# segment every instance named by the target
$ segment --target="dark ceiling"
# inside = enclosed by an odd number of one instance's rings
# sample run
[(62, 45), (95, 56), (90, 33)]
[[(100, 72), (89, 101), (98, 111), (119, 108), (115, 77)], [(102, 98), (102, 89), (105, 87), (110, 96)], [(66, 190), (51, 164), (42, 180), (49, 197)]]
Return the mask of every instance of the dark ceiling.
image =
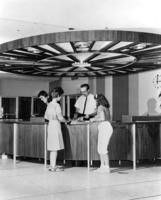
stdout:
[(53, 33), (24, 38), (6, 43), (0, 45), (0, 70), (12, 73), (27, 75), (50, 77), (92, 77), (99, 76), (122, 75), (141, 72), (149, 70), (157, 69), (161, 67), (161, 36), (157, 34), (124, 31), (108, 30), (92, 30), (90, 31), (73, 31)]

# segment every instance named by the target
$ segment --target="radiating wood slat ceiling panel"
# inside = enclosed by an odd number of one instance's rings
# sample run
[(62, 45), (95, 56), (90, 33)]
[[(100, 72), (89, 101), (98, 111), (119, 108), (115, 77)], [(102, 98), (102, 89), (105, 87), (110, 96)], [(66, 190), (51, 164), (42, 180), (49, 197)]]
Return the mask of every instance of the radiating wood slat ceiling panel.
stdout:
[(14, 73), (27, 75), (53, 77), (77, 77), (100, 76), (123, 75), (131, 73), (138, 73), (143, 71), (156, 69), (160, 68), (161, 58), (161, 35), (155, 34), (128, 31), (106, 30), (91, 30), (87, 31), (76, 31), (60, 32), (34, 36), (5, 43), (0, 45), (0, 70), (6, 71)]

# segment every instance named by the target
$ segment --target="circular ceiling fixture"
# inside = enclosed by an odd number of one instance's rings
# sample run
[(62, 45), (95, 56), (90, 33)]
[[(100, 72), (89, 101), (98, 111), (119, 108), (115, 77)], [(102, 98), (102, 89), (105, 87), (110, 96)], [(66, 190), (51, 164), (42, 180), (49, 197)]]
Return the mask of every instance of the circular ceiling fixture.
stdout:
[(24, 38), (6, 43), (0, 45), (0, 70), (12, 73), (27, 75), (53, 77), (89, 77), (115, 75), (123, 75), (131, 73), (136, 73), (148, 70), (156, 69), (160, 68), (161, 58), (161, 36), (157, 34), (123, 31), (101, 30), (93, 30), (91, 31), (73, 31), (54, 33)]

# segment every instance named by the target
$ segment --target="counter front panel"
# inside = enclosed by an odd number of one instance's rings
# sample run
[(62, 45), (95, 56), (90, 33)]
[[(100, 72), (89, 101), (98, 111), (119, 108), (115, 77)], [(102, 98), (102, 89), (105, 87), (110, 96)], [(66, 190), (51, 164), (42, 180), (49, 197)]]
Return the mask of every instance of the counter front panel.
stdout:
[[(17, 155), (19, 156), (37, 158), (44, 158), (44, 123), (32, 123), (34, 122), (22, 123), (20, 121), (17, 125)], [(59, 159), (68, 160), (87, 160), (87, 124), (78, 124), (68, 125), (62, 124), (62, 129), (65, 147), (64, 151), (61, 151), (59, 155)], [(161, 141), (161, 127), (160, 123), (153, 125), (148, 125), (151, 123), (144, 123), (140, 124), (136, 124), (136, 159), (154, 159), (160, 157), (161, 153), (160, 141)], [(114, 131), (109, 144), (109, 156), (110, 160), (132, 160), (132, 143), (131, 124), (122, 124), (114, 123), (113, 126)], [(13, 154), (13, 122), (0, 122), (0, 154), (4, 153), (11, 155)], [(99, 160), (99, 156), (97, 152), (98, 123), (90, 123), (90, 135), (89, 139), (90, 149), (90, 160)]]

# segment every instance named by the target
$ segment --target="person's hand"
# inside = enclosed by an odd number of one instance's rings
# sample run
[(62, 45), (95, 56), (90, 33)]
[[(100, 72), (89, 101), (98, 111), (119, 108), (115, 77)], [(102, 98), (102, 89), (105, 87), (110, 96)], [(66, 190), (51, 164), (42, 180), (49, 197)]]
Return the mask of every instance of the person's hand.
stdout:
[(78, 118), (78, 114), (76, 113), (75, 112), (73, 119), (76, 120)]
[(94, 118), (90, 118), (90, 122), (94, 122)]
[(79, 122), (83, 121), (83, 117), (79, 117), (78, 119), (77, 117), (77, 121), (81, 121)]
[(67, 120), (66, 124), (68, 125), (71, 124), (71, 120)]
[(84, 119), (85, 117), (85, 119), (89, 119), (89, 115), (85, 115)]

